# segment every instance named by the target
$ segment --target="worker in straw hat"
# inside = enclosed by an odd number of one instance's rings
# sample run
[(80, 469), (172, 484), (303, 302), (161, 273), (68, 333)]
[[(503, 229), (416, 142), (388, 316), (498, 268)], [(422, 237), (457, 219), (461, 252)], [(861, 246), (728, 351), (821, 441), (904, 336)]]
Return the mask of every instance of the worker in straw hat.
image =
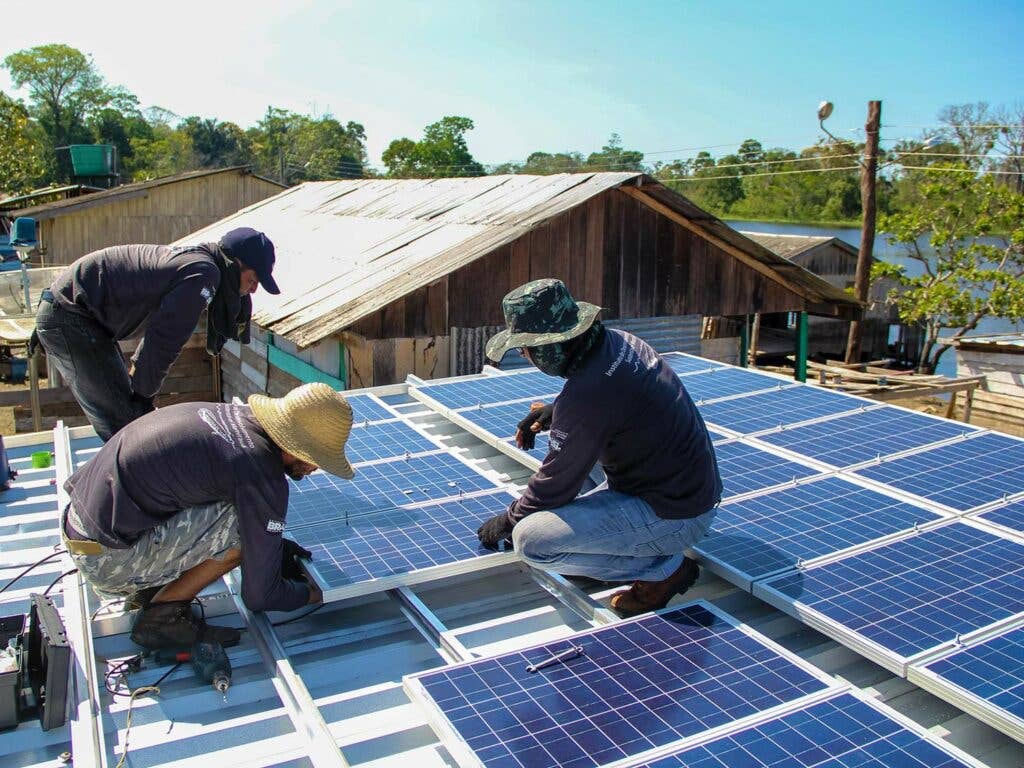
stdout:
[(141, 417), (122, 429), (64, 484), (71, 501), (61, 514), (62, 537), (72, 559), (87, 581), (102, 595), (124, 597), (140, 609), (130, 636), (144, 648), (187, 648), (202, 636), (233, 646), (239, 635), (233, 628), (208, 626), (192, 612), (191, 603), (199, 592), (238, 565), (242, 567), (241, 596), (248, 609), (288, 611), (323, 599), (316, 585), (306, 580), (299, 559), (311, 554), (284, 536), (289, 493), (288, 477), (297, 482), (318, 468), (348, 480), (355, 474), (344, 453), (352, 422), (352, 410), (342, 395), (323, 383), (302, 385), (279, 399), (254, 394), (245, 405), (191, 402), (168, 406)]
[[(536, 403), (518, 426), (517, 441), (521, 448), (532, 449), (537, 432), (550, 429), (549, 453), (520, 498), (480, 527), (478, 535), (483, 546), (494, 550), (509, 538), (522, 559), (539, 569), (613, 582), (632, 582), (630, 587), (611, 596), (611, 607), (624, 617), (664, 607), (673, 596), (687, 590), (699, 576), (698, 564), (683, 553), (705, 535), (713, 519), (722, 488), (713, 447), (701, 417), (676, 374), (648, 344), (626, 332), (605, 328), (597, 318), (600, 307), (575, 300), (560, 280), (548, 279), (529, 282), (506, 295), (502, 303), (508, 328), (490, 339), (486, 355), (497, 362), (508, 350), (517, 348), (542, 372), (567, 379), (554, 404)], [(577, 496), (596, 461), (602, 466), (607, 480), (588, 494)]]

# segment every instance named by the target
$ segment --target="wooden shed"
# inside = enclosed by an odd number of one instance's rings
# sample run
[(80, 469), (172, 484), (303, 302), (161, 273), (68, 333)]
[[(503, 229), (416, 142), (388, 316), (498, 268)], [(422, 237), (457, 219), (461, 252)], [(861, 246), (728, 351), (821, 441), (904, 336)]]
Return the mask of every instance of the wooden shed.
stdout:
[[(746, 236), (780, 256), (814, 273), (837, 289), (853, 290), (859, 249), (837, 237), (742, 232)], [(891, 281), (876, 281), (871, 287), (868, 305), (864, 312), (862, 352), (869, 360), (895, 357), (906, 363), (916, 363), (921, 339), (920, 330), (915, 326), (901, 325), (896, 308), (886, 303), (886, 296), (892, 287)], [(809, 320), (809, 347), (812, 355), (841, 359), (844, 355), (848, 337), (848, 325), (813, 317)], [(770, 354), (774, 351), (791, 352), (793, 343), (791, 317), (787, 314), (773, 314), (760, 317), (757, 346), (762, 352)]]
[(224, 396), (283, 392), (300, 381), (320, 379), (342, 388), (398, 383), (411, 373), (427, 378), (479, 371), (486, 339), (503, 323), (500, 300), (510, 289), (529, 280), (553, 276), (563, 279), (576, 297), (602, 305), (605, 319), (649, 321), (639, 326), (657, 328), (674, 323), (698, 333), (702, 316), (802, 311), (846, 320), (860, 312), (859, 303), (798, 265), (780, 258), (646, 175), (635, 173), (589, 173), (546, 176), (517, 175), (425, 180), (354, 180), (304, 183), (181, 240), (184, 244), (213, 240), (232, 227), (247, 225), (266, 231), (277, 247), (280, 297), (257, 294), (255, 317), (260, 337), (245, 350), (229, 344), (222, 363)]
[(129, 243), (169, 243), (211, 223), (280, 192), (285, 185), (253, 174), (247, 166), (196, 171), (120, 186), (112, 189), (3, 212), (8, 220), (25, 215), (37, 220), (42, 266), (65, 265), (94, 250), (113, 245)]

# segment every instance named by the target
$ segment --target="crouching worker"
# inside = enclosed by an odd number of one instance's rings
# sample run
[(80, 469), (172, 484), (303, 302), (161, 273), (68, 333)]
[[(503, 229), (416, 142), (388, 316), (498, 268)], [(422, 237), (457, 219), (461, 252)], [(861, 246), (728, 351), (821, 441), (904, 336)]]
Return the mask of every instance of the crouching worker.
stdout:
[(65, 483), (71, 499), (61, 518), (63, 540), (81, 574), (101, 595), (136, 600), (140, 607), (130, 636), (134, 642), (146, 648), (187, 648), (202, 635), (228, 646), (238, 643), (238, 632), (232, 628), (207, 626), (193, 614), (191, 604), (198, 592), (241, 564), (241, 596), (248, 609), (286, 611), (323, 600), (316, 585), (285, 576), (298, 574), (295, 557), (310, 554), (284, 537), (289, 490), (286, 476), (298, 481), (318, 468), (348, 480), (355, 475), (343, 451), (352, 425), (352, 412), (345, 399), (326, 384), (306, 384), (277, 399), (254, 394), (245, 405), (194, 402), (169, 406), (145, 415), (123, 428)]
[[(486, 355), (495, 361), (517, 346), (541, 372), (567, 379), (553, 405), (535, 404), (519, 426), (516, 438), (521, 447), (532, 448), (537, 431), (550, 428), (550, 451), (519, 500), (480, 527), (477, 533), (484, 547), (495, 549), (510, 537), (516, 551), (528, 564), (544, 570), (614, 582), (632, 582), (632, 586), (611, 596), (611, 607), (621, 615), (630, 616), (664, 607), (673, 596), (687, 590), (699, 576), (698, 564), (683, 553), (707, 533), (720, 500), (722, 486), (711, 441), (699, 414), (676, 374), (647, 343), (627, 333), (605, 328), (596, 318), (600, 307), (574, 300), (560, 280), (536, 280), (512, 291), (502, 301), (508, 327), (489, 341)], [(596, 461), (603, 467), (607, 481), (586, 495), (576, 497)]]

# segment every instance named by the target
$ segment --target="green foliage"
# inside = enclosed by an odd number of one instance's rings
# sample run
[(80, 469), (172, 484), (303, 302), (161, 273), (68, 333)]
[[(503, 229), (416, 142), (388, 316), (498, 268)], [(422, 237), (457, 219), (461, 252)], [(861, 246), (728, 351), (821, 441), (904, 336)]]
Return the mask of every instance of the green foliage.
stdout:
[(902, 321), (921, 324), (926, 333), (920, 371), (932, 373), (947, 347), (936, 342), (942, 329), (955, 329), (954, 339), (973, 331), (984, 317), (993, 316), (1017, 321), (1024, 318), (1024, 196), (990, 177), (958, 172), (966, 167), (962, 164), (946, 164), (946, 173), (934, 172), (920, 182), (918, 201), (912, 206), (882, 219), (880, 228), (890, 234), (890, 241), (902, 245), (906, 254), (920, 270), (920, 274), (910, 274), (901, 266), (880, 262), (873, 266), (872, 279), (887, 278), (897, 283), (887, 299), (896, 306)]
[(585, 169), (599, 171), (645, 171), (642, 162), (644, 156), (642, 152), (634, 150), (626, 150), (622, 148), (621, 137), (616, 133), (612, 133), (607, 143), (600, 152), (592, 153), (587, 158)]
[(45, 168), (41, 153), (41, 143), (40, 138), (30, 122), (28, 113), (23, 105), (0, 92), (0, 195), (18, 194), (29, 191), (41, 181)]
[(247, 132), (257, 172), (277, 179), (285, 183), (313, 180), (362, 177), (365, 172), (366, 159), (365, 144), (365, 131), (362, 125), (351, 121), (344, 125), (330, 115), (315, 118), (269, 106), (263, 120)]
[(403, 138), (393, 140), (382, 155), (382, 160), (387, 168), (387, 175), (396, 178), (428, 178), (484, 175), (485, 171), (482, 165), (475, 160), (469, 151), (464, 135), (475, 126), (473, 121), (467, 117), (447, 116), (425, 127), (423, 139), (419, 141)]

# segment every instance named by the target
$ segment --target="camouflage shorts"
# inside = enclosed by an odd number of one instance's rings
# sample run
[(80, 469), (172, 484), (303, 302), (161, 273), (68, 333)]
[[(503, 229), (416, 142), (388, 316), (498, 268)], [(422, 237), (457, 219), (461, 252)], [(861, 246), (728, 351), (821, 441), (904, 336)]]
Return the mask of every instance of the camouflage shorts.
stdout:
[[(78, 570), (101, 597), (122, 597), (150, 587), (161, 586), (175, 580), (184, 572), (208, 560), (222, 558), (227, 550), (240, 547), (237, 512), (233, 504), (224, 501), (185, 509), (160, 525), (146, 532), (128, 549), (106, 549), (99, 555), (70, 554)], [(68, 511), (72, 526), (81, 530), (75, 510), (69, 506)]]

